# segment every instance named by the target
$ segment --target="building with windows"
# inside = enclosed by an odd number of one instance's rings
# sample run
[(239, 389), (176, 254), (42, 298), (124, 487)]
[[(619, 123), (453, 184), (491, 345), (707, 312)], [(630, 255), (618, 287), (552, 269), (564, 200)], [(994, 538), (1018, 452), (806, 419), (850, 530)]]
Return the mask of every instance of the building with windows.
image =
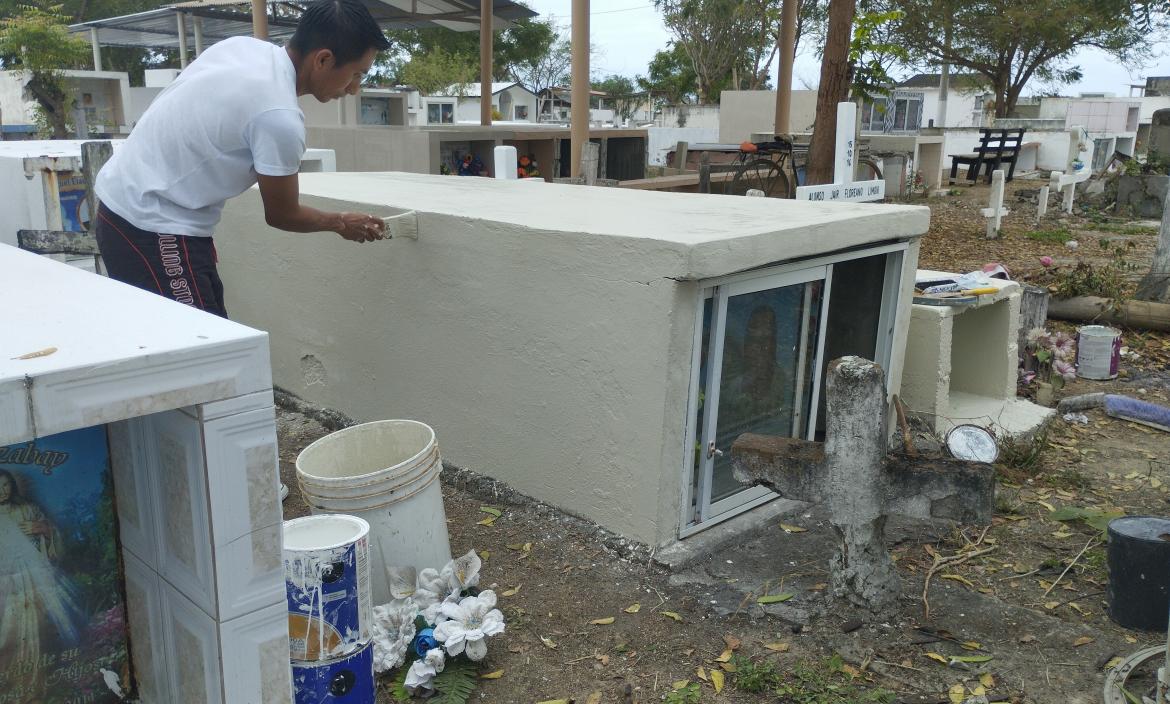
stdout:
[[(480, 83), (460, 85), (453, 85), (435, 94), (421, 98), (423, 109), (416, 124), (422, 125), (451, 124), (462, 122), (480, 122)], [(514, 122), (536, 122), (538, 106), (537, 95), (517, 82), (494, 82), (492, 86), (492, 108), (499, 113), (499, 120)]]

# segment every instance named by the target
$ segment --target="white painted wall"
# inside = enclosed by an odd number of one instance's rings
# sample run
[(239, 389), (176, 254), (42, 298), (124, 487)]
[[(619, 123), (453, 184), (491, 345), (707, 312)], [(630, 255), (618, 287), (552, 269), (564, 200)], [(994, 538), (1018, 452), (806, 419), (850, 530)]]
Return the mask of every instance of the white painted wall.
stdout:
[[(749, 139), (753, 133), (772, 133), (774, 129), (776, 91), (722, 91), (721, 96), (719, 123), (719, 143), (738, 143)], [(797, 90), (792, 92), (790, 116), (790, 128), (792, 132), (809, 132), (815, 120), (816, 91)]]
[(664, 193), (418, 175), (414, 174), (306, 174), (301, 181), (304, 202), (314, 207), (366, 211), (381, 217), (410, 209), (419, 213), (419, 239), (356, 245), (331, 235), (290, 236), (267, 228), (256, 190), (229, 202), (217, 238), (227, 303), (236, 319), (269, 331), (277, 384), (359, 419), (414, 418), (435, 426), (445, 460), (499, 478), (520, 491), (596, 521), (619, 534), (655, 545), (677, 535), (685, 450), (684, 436), (694, 329), (701, 279), (863, 244), (921, 235), (929, 226), (926, 208), (860, 204), (826, 205), (792, 201)]
[(663, 107), (656, 121), (659, 126), (666, 127), (702, 127), (719, 129), (722, 109), (720, 105), (694, 105), (684, 104)]
[(648, 135), (648, 165), (666, 165), (666, 159), (668, 152), (674, 149), (679, 141), (686, 141), (691, 144), (719, 142), (719, 128), (701, 127), (688, 127), (684, 128), (670, 127), (648, 127), (647, 131)]
[(982, 91), (957, 91), (952, 88), (948, 93), (946, 122), (944, 126), (939, 118), (940, 108), (938, 100), (941, 96), (941, 90), (937, 88), (926, 89), (912, 88), (906, 88), (910, 92), (920, 92), (924, 94), (921, 127), (928, 127), (933, 119), (936, 127), (982, 127), (982, 113), (976, 111), (978, 97)]
[(1153, 113), (1160, 109), (1170, 109), (1170, 96), (1150, 96), (1141, 98), (1141, 104), (1140, 123), (1149, 125), (1152, 121)]
[[(100, 120), (115, 133), (129, 127), (126, 106), (130, 99), (129, 75), (123, 72), (67, 70), (63, 72), (76, 100), (80, 105), (82, 94), (91, 94)], [(5, 124), (35, 124), (35, 101), (25, 100), (24, 87), (28, 82), (27, 74), (21, 71), (0, 71), (0, 110)]]
[(127, 124), (132, 128), (142, 116), (153, 101), (164, 89), (156, 87), (130, 87), (128, 97), (126, 108), (126, 116)]

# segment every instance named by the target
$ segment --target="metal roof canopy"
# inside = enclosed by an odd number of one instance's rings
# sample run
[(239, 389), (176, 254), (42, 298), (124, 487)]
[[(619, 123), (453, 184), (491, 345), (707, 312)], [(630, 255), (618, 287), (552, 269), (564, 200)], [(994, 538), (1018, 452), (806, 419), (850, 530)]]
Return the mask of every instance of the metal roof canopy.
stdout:
[[(120, 46), (165, 49), (180, 48), (180, 40), (176, 15), (182, 13), (189, 19), (198, 18), (203, 47), (234, 36), (252, 36), (252, 17), (249, 3), (236, 0), (196, 0), (150, 11), (70, 25), (70, 31), (92, 40), (92, 30), (98, 30), (98, 42), (103, 46)], [(480, 25), (479, 0), (362, 0), (383, 29), (420, 29), (441, 27), (459, 31), (478, 31)], [(301, 5), (283, 0), (269, 0), (269, 39), (274, 42), (289, 39), (295, 30)], [(538, 16), (536, 12), (511, 0), (493, 0), (493, 27), (499, 29), (509, 28), (514, 21)], [(188, 21), (186, 25), (187, 45), (192, 46), (196, 22)]]

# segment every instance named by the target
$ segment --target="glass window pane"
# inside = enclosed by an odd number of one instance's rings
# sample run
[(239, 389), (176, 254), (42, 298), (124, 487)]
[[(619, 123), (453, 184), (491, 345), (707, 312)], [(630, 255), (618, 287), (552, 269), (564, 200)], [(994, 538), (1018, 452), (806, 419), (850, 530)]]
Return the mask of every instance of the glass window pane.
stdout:
[(698, 489), (703, 457), (702, 450), (706, 388), (709, 371), (708, 366), (708, 358), (710, 346), (713, 303), (713, 296), (708, 296), (704, 302), (698, 385), (695, 392), (697, 396), (696, 413), (693, 426), (695, 435), (694, 447), (691, 509), (696, 508), (699, 500)]
[(893, 130), (902, 130), (906, 129), (906, 123), (908, 108), (908, 101), (904, 99), (899, 99), (895, 101), (895, 110)]
[(440, 105), (432, 103), (427, 105), (427, 123), (438, 123), (440, 120)]
[(744, 489), (732, 476), (730, 449), (736, 438), (745, 433), (804, 437), (807, 431), (807, 420), (813, 380), (812, 375), (823, 292), (823, 281), (816, 281), (730, 297), (728, 301), (715, 442), (722, 455), (716, 455), (712, 481), (711, 501), (716, 502)]

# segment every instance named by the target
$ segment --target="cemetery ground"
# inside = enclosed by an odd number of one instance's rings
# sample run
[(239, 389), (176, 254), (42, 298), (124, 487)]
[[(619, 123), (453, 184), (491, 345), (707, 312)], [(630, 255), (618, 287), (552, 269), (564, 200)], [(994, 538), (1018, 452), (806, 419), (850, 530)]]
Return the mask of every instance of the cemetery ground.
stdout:
[[(496, 589), (507, 621), (507, 633), (492, 639), (474, 701), (500, 703), (796, 702), (814, 704), (869, 702), (1100, 702), (1105, 669), (1117, 659), (1165, 641), (1165, 636), (1115, 627), (1106, 615), (1107, 556), (1097, 518), (1115, 513), (1165, 515), (1170, 513), (1170, 435), (1088, 410), (1086, 425), (1057, 418), (1034, 445), (1004, 443), (999, 464), (995, 520), (989, 528), (942, 526), (891, 519), (886, 534), (904, 586), (896, 613), (877, 616), (845, 607), (828, 596), (828, 559), (836, 543), (821, 508), (802, 505), (689, 565), (671, 571), (658, 565), (648, 551), (475, 476), (445, 473), (444, 497), (454, 555), (475, 548), (485, 557), (481, 586)], [(998, 240), (984, 240), (987, 186), (960, 187), (950, 195), (925, 201), (932, 209), (932, 228), (923, 243), (921, 267), (963, 272), (993, 261), (1003, 263), (1016, 278), (1041, 276), (1041, 255), (1070, 270), (1081, 259), (1102, 267), (1113, 261), (1097, 240), (1118, 244), (1138, 266), (1131, 279), (1145, 272), (1156, 240), (1156, 223), (1139, 223), (1084, 209), (1066, 217), (1053, 207), (1042, 225), (1034, 223), (1035, 205), (1016, 198), (1042, 183), (1018, 179), (1008, 184), (1004, 204), (1011, 209)], [(1170, 335), (1126, 330), (1122, 377), (1112, 382), (1074, 380), (1058, 396), (1110, 390), (1170, 406)], [(305, 513), (292, 469), (299, 450), (328, 431), (317, 418), (286, 409), (279, 416), (282, 474), (292, 493), (285, 505), (286, 519)], [(379, 702), (394, 702), (387, 680), (382, 681)], [(1049, 322), (1051, 328), (1072, 330), (1076, 325)], [(923, 586), (931, 573), (927, 612)], [(1065, 247), (1067, 238), (1080, 242), (1076, 252)]]

